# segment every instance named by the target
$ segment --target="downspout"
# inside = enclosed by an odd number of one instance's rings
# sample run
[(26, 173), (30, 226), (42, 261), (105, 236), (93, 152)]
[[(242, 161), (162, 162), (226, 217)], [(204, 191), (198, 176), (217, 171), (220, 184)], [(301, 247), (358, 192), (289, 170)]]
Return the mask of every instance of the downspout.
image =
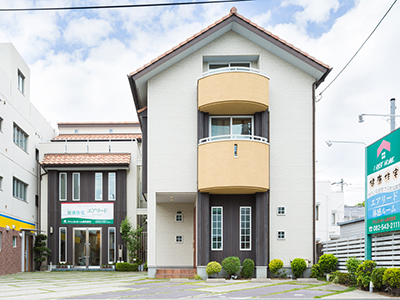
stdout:
[[(41, 230), (41, 185), (42, 177), (48, 174), (48, 172), (41, 166), (40, 166), (39, 171), (40, 172), (39, 179), (38, 196), (38, 229)], [(42, 169), (46, 172), (42, 174), (41, 174), (41, 169)], [(40, 163), (38, 164), (40, 165)]]
[(313, 245), (313, 264), (317, 263), (316, 262), (316, 228), (315, 215), (316, 193), (316, 181), (315, 183), (316, 178), (315, 173), (316, 175), (316, 162), (315, 143), (316, 131), (315, 129), (316, 125), (316, 120), (315, 122), (316, 116), (316, 111), (315, 102), (316, 104), (315, 92), (319, 81), (315, 81), (312, 85), (312, 101), (313, 117), (312, 124), (313, 124), (312, 128), (313, 134), (312, 132), (313, 138), (312, 152), (313, 166), (313, 199), (312, 203), (313, 219), (312, 221), (313, 225), (313, 237), (312, 241)]

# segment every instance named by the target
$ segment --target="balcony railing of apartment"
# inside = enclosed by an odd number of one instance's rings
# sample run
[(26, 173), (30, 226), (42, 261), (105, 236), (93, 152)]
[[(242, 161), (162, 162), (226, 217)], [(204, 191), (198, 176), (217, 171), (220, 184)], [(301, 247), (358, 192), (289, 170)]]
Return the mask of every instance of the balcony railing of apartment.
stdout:
[(243, 135), (238, 134), (234, 135), (223, 135), (208, 137), (200, 139), (198, 145), (204, 144), (207, 143), (219, 141), (234, 140), (247, 140), (259, 142), (264, 143), (269, 145), (268, 139), (264, 137), (255, 136), (251, 135)]
[(270, 79), (265, 73), (259, 70), (254, 68), (242, 67), (224, 67), (226, 68), (221, 68), (210, 70), (206, 72), (203, 73), (199, 79), (200, 79), (207, 76), (221, 73), (234, 72), (248, 72), (258, 74)]

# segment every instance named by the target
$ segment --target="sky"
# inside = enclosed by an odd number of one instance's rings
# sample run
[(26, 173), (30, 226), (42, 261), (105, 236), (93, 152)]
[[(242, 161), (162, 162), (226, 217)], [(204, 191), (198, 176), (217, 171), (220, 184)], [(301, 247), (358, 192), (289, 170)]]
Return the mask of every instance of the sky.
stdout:
[[(128, 81), (127, 75), (226, 15), (232, 6), (237, 7), (238, 13), (332, 67), (332, 71), (318, 89), (317, 94), (321, 93), (350, 59), (375, 27), (395, 0), (258, 0), (249, 2), (163, 7), (68, 11), (22, 12), (0, 12), (0, 42), (12, 42), (31, 69), (31, 101), (50, 123), (81, 121), (138, 121)], [(344, 179), (347, 201), (354, 203), (363, 202), (364, 170), (364, 145), (359, 143), (333, 143), (331, 147), (326, 146), (326, 140), (362, 142), (368, 145), (390, 132), (390, 126), (386, 117), (365, 117), (364, 123), (358, 123), (358, 114), (389, 114), (390, 99), (395, 97), (400, 104), (400, 51), (400, 5), (396, 3), (379, 27), (353, 61), (331, 86), (319, 96), (316, 105), (316, 180), (336, 182)], [(1, 0), (0, 8), (14, 8), (126, 4), (163, 2), (158, 0), (100, 0), (96, 1), (70, 0)], [(340, 190), (340, 185), (333, 185), (333, 189)]]

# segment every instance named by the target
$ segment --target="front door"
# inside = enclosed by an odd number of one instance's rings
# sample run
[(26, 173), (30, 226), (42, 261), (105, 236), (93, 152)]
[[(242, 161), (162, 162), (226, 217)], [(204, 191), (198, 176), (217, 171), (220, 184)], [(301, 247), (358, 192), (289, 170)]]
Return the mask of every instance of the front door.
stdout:
[(100, 267), (101, 263), (101, 228), (74, 228), (74, 267)]

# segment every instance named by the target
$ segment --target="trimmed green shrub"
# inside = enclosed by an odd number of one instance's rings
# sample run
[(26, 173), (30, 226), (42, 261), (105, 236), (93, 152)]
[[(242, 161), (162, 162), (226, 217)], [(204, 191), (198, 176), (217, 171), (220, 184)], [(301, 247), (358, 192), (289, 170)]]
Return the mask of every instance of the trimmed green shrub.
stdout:
[(356, 272), (357, 282), (357, 286), (364, 290), (368, 290), (369, 286), (369, 282), (371, 281), (371, 275), (373, 270), (376, 266), (376, 262), (371, 260), (366, 260), (361, 264), (359, 265)]
[(234, 275), (239, 272), (241, 264), (240, 259), (237, 257), (232, 256), (224, 259), (221, 264), (222, 266), (222, 267), (229, 276)]
[(385, 270), (383, 277), (383, 284), (387, 285), (389, 287), (396, 288), (400, 288), (400, 268), (389, 268)]
[(147, 261), (146, 262), (144, 265), (144, 271), (147, 271), (148, 270)]
[(333, 254), (323, 254), (319, 259), (318, 263), (320, 267), (320, 270), (324, 273), (330, 273), (336, 270), (336, 267), (338, 260)]
[(356, 271), (359, 265), (362, 264), (362, 260), (359, 259), (355, 257), (350, 257), (346, 262), (346, 270), (347, 268), (349, 275), (350, 273), (350, 284), (356, 285), (355, 284), (357, 283)]
[(372, 283), (373, 281), (374, 288), (380, 291), (383, 290), (383, 276), (386, 270), (385, 266), (380, 268), (377, 268), (372, 271), (371, 278)]
[(121, 263), (116, 263), (116, 270), (119, 271), (138, 271), (138, 264), (133, 264), (125, 262)]
[(307, 265), (304, 259), (300, 258), (294, 258), (296, 259), (292, 260), (291, 265), (292, 271), (296, 278), (300, 278), (305, 270), (306, 270), (307, 266)]
[(278, 271), (283, 267), (283, 262), (279, 259), (274, 259), (270, 261), (269, 265), (269, 269), (274, 275), (278, 275)]
[(345, 285), (350, 285), (350, 274), (348, 273), (343, 273), (339, 271), (336, 271), (332, 273), (330, 277), (330, 281), (334, 282), (333, 283)]
[(243, 262), (242, 268), (241, 275), (243, 278), (250, 278), (252, 277), (255, 265), (253, 260), (251, 259), (245, 259)]
[(324, 274), (320, 268), (320, 265), (318, 264), (314, 264), (311, 268), (311, 273), (310, 277), (312, 278), (316, 278), (323, 277)]
[(207, 274), (210, 276), (214, 274), (219, 273), (221, 270), (222, 269), (220, 264), (219, 263), (215, 261), (212, 261), (208, 263), (206, 269)]

